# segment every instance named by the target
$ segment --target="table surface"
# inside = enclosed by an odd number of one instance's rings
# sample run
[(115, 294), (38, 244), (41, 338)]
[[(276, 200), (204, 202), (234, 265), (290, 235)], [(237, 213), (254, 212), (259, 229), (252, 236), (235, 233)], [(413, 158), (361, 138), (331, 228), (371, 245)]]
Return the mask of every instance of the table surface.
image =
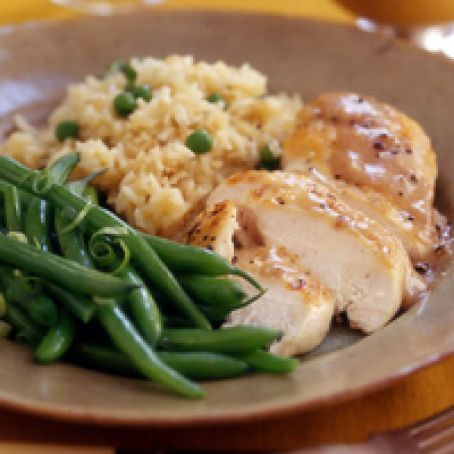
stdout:
[[(50, 454), (57, 453), (80, 454), (111, 454), (114, 446), (121, 448), (149, 448), (158, 447), (202, 449), (220, 447), (235, 449), (253, 448), (258, 449), (289, 449), (322, 443), (357, 442), (364, 440), (373, 434), (405, 426), (454, 405), (454, 388), (452, 380), (454, 373), (454, 358), (449, 358), (414, 374), (391, 387), (343, 404), (324, 408), (302, 415), (295, 415), (263, 422), (212, 428), (165, 430), (95, 427), (87, 425), (63, 423), (20, 414), (0, 409), (0, 453), (5, 454)], [(355, 20), (352, 16), (329, 0), (223, 0), (170, 0), (164, 3), (163, 8), (185, 7), (229, 9), (270, 12), (348, 22)], [(46, 0), (20, 0), (0, 3), (0, 22), (5, 24), (45, 18), (64, 18), (76, 14), (72, 11), (55, 6)]]

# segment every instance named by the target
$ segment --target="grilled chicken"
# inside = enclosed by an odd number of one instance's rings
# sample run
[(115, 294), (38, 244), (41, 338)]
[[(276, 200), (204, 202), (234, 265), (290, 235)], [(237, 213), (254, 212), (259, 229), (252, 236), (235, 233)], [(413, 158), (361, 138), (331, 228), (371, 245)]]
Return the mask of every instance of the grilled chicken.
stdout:
[(406, 211), (400, 209), (387, 198), (373, 189), (366, 187), (360, 188), (340, 180), (332, 180), (323, 176), (314, 169), (310, 169), (310, 174), (330, 187), (330, 189), (353, 208), (363, 212), (366, 216), (380, 224), (392, 233), (400, 240), (412, 259), (417, 260), (426, 256), (431, 250), (436, 239), (434, 235), (433, 229), (420, 229), (415, 225), (413, 216)]
[(400, 241), (379, 224), (348, 205), (329, 186), (310, 176), (281, 172), (250, 171), (237, 174), (224, 181), (209, 197), (208, 206), (228, 200), (238, 208), (237, 218), (242, 235), (237, 235), (237, 241), (244, 247), (249, 247), (253, 244), (263, 245), (269, 248), (284, 247), (298, 255), (303, 265), (316, 276), (334, 293), (337, 312), (346, 311), (351, 326), (368, 333), (372, 332), (386, 324), (396, 313), (403, 299), (414, 298), (415, 294), (423, 288), (421, 281), (415, 276), (408, 257)]
[(217, 253), (231, 262), (234, 255), (233, 235), (237, 228), (237, 209), (230, 201), (221, 201), (203, 211), (194, 219), (185, 235), (184, 242), (206, 248)]
[(330, 291), (324, 286), (300, 264), (297, 256), (288, 252), (285, 248), (270, 248), (256, 245), (255, 241), (247, 243), (249, 247), (239, 246), (240, 238), (245, 239), (249, 237), (238, 229), (237, 210), (231, 201), (223, 201), (209, 207), (195, 218), (186, 236), (187, 243), (210, 249), (229, 260), (233, 260), (234, 238), (237, 245), (234, 260), (237, 266), (254, 276), (267, 291), (264, 296), (245, 307), (231, 313), (225, 325), (255, 325), (271, 327), (282, 330), (284, 336), (270, 347), (272, 352), (288, 356), (299, 354), (312, 350), (323, 340), (329, 328), (334, 310), (334, 299)]
[(270, 248), (263, 246), (249, 247), (236, 250), (236, 265), (249, 273), (258, 280), (267, 290), (264, 296), (245, 307), (232, 312), (225, 325), (255, 325), (281, 329), (284, 335), (270, 347), (271, 352), (286, 356), (290, 356), (307, 352), (319, 345), (326, 335), (329, 329), (334, 310), (334, 299), (332, 293), (313, 275), (302, 267), (296, 254), (291, 254), (284, 248)]
[[(303, 107), (299, 114), (295, 132), (285, 141), (282, 159), (282, 169), (288, 171), (306, 171), (313, 169), (331, 179), (342, 180), (363, 190), (364, 194), (342, 187), (344, 198), (398, 235), (413, 258), (420, 258), (429, 252), (437, 237), (432, 221), (433, 215), (434, 186), (437, 172), (435, 155), (428, 137), (417, 123), (399, 111), (371, 97), (364, 97), (349, 93), (328, 93), (320, 96)], [(374, 212), (365, 209), (370, 201), (375, 205)]]

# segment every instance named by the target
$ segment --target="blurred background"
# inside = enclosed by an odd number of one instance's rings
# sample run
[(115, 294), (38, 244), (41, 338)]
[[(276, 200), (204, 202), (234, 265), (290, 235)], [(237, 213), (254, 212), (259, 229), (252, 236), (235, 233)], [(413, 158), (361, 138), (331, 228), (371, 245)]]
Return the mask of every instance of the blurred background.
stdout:
[(173, 8), (228, 9), (247, 11), (256, 11), (301, 16), (355, 24), (366, 31), (376, 32), (407, 39), (432, 52), (440, 52), (454, 59), (454, 0), (386, 0), (382, 1), (364, 0), (250, 0), (246, 2), (241, 0), (14, 0), (0, 3), (0, 23), (7, 24), (43, 18), (65, 18), (82, 14), (94, 14), (103, 15), (119, 13), (139, 5), (169, 9)]

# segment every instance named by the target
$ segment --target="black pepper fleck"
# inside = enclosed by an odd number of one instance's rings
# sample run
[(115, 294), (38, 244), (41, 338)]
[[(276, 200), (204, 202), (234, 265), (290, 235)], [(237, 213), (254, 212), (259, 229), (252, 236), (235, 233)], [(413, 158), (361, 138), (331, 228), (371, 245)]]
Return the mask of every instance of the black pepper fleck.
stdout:
[(429, 263), (425, 262), (417, 262), (414, 266), (415, 271), (419, 273), (420, 274), (427, 274), (430, 268)]
[(444, 252), (445, 246), (444, 244), (439, 244), (441, 245), (437, 245), (434, 249), (434, 252), (438, 254), (442, 252), (443, 250)]

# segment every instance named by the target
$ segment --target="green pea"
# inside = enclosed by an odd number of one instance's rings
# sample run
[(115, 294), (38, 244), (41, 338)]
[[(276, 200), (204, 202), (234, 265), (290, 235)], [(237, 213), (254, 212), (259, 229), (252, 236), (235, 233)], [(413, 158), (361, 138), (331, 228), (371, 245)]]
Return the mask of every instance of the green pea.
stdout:
[(211, 150), (213, 145), (211, 136), (206, 130), (202, 129), (198, 129), (188, 136), (185, 143), (188, 148), (196, 154), (200, 154), (208, 152)]
[(138, 84), (140, 85), (135, 85), (129, 88), (128, 90), (133, 96), (136, 99), (140, 98), (147, 102), (151, 101), (152, 93), (151, 88), (146, 84)]
[(63, 141), (68, 138), (77, 138), (79, 135), (79, 130), (80, 130), (79, 126), (76, 122), (69, 120), (63, 121), (58, 124), (55, 129), (55, 135), (58, 140)]
[(113, 62), (106, 70), (104, 75), (107, 76), (111, 75), (117, 72), (122, 72), (125, 76), (128, 82), (133, 84), (137, 77), (137, 73), (132, 66), (128, 63), (122, 60), (118, 60)]
[(114, 107), (116, 112), (119, 116), (126, 117), (132, 113), (137, 107), (137, 103), (133, 95), (129, 92), (122, 92), (115, 97), (114, 102)]
[(279, 157), (276, 157), (272, 152), (269, 146), (270, 145), (266, 145), (261, 148), (260, 153), (260, 161), (257, 166), (258, 169), (270, 170), (275, 170), (279, 168), (280, 161)]
[(225, 99), (221, 94), (217, 93), (212, 93), (207, 97), (207, 101), (214, 104), (218, 104), (222, 105), (222, 108), (225, 109), (227, 108), (227, 103)]

